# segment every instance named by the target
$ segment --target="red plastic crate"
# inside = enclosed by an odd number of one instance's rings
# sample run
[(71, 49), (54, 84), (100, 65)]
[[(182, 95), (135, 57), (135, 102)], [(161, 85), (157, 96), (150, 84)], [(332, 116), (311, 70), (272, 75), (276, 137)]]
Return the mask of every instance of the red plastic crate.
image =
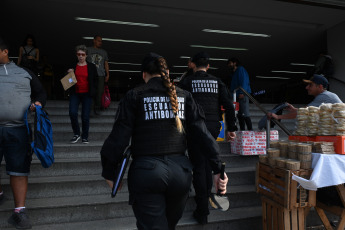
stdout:
[(289, 136), (289, 138), (287, 139), (292, 140), (296, 140), (300, 142), (312, 141), (316, 141), (316, 137), (314, 136)]

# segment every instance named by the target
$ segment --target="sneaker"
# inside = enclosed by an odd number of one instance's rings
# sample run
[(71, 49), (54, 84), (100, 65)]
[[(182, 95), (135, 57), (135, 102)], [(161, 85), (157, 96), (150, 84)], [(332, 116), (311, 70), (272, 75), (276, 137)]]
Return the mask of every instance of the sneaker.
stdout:
[(83, 138), (82, 141), (82, 143), (87, 144), (89, 143), (88, 139)]
[(71, 138), (70, 143), (74, 143), (78, 142), (79, 138), (80, 140), (80, 135), (74, 135), (72, 139)]
[(31, 222), (29, 218), (26, 213), (25, 209), (21, 209), (19, 213), (13, 213), (12, 216), (8, 219), (8, 223), (13, 225), (14, 226), (18, 229), (31, 229), (32, 227)]

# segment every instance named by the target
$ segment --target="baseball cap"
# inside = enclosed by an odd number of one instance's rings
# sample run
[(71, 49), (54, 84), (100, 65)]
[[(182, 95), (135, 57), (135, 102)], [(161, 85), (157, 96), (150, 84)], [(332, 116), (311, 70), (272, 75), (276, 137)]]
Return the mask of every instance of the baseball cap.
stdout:
[(203, 51), (201, 52), (200, 52), (194, 55), (191, 61), (194, 62), (195, 62), (199, 59), (205, 59), (209, 60), (210, 57), (209, 57), (208, 53), (207, 53)]
[(303, 81), (306, 83), (308, 83), (308, 84), (313, 82), (314, 83), (318, 85), (323, 85), (324, 88), (327, 88), (328, 84), (328, 81), (324, 76), (315, 74), (308, 80), (304, 79)]

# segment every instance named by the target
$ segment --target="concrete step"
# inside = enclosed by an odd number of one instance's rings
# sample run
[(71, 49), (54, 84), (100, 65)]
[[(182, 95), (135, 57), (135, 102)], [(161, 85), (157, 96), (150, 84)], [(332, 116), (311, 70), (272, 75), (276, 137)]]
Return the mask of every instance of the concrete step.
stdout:
[[(74, 159), (57, 159), (51, 167), (47, 169), (42, 167), (38, 160), (33, 160), (31, 167), (30, 178), (39, 178), (43, 175), (46, 177), (73, 176), (82, 176), (80, 175), (89, 176), (94, 175), (98, 176), (101, 175), (101, 163), (100, 158), (81, 158), (76, 160)], [(226, 172), (229, 178), (231, 178), (228, 183), (231, 185), (241, 185), (254, 184), (255, 178), (255, 166), (242, 167), (232, 168), (228, 166), (226, 168)], [(8, 178), (8, 175), (2, 170), (1, 175), (2, 180)], [(128, 166), (127, 170), (130, 168)]]
[[(231, 209), (226, 212), (220, 212), (215, 210), (211, 210), (209, 218), (209, 223), (204, 226), (199, 225), (192, 217), (192, 212), (185, 212), (183, 216), (179, 222), (176, 229), (183, 230), (197, 230), (204, 229), (213, 230), (220, 229), (243, 230), (261, 230), (261, 208), (259, 205), (258, 207), (244, 208), (239, 208)], [(126, 217), (122, 218), (114, 218), (105, 220), (91, 221), (68, 223), (49, 225), (38, 225), (33, 229), (40, 230), (73, 230), (77, 229), (92, 230), (96, 229), (99, 230), (123, 230), (136, 229), (136, 221), (134, 217)]]
[[(27, 199), (55, 198), (60, 197), (86, 196), (95, 195), (110, 195), (111, 190), (110, 189), (103, 178), (99, 175), (82, 175), (78, 176), (69, 176), (45, 177), (29, 178), (29, 187), (27, 195)], [(235, 185), (229, 182), (227, 188), (228, 193), (232, 207), (249, 206), (253, 204), (259, 204), (258, 196), (255, 192), (255, 187), (253, 184)], [(13, 199), (9, 183), (9, 178), (4, 178), (1, 182), (5, 196), (5, 201), (11, 201)], [(122, 188), (119, 194), (128, 193), (127, 180), (127, 175), (125, 175)], [(195, 193), (193, 188), (191, 188), (190, 196), (194, 196)], [(229, 180), (230, 181), (234, 180), (232, 176)], [(228, 176), (233, 175), (229, 173)]]
[[(101, 115), (103, 116), (90, 117), (89, 123), (92, 124), (96, 124), (98, 123), (111, 125), (114, 123), (115, 119), (115, 115)], [(52, 115), (54, 116), (49, 116), (50, 122), (51, 120), (53, 127), (53, 131), (55, 127), (55, 124), (59, 124), (63, 123), (65, 124), (69, 124), (71, 123), (69, 115)], [(81, 119), (79, 115), (79, 120), (81, 123)]]
[[(96, 123), (90, 123), (89, 126), (89, 133), (97, 132), (101, 132), (101, 131), (110, 133), (111, 132), (113, 127), (114, 119), (113, 120), (110, 124), (110, 122)], [(72, 131), (72, 127), (70, 122), (68, 123), (54, 123), (52, 124), (53, 128), (53, 132), (68, 132)], [(82, 126), (81, 122), (80, 121), (79, 124), (81, 130)]]
[[(48, 100), (45, 106), (45, 107), (47, 110), (51, 108), (68, 108), (69, 106), (69, 100)], [(108, 109), (113, 109), (118, 107), (119, 101), (112, 101)]]
[[(69, 115), (69, 107), (52, 107), (50, 108), (46, 108), (46, 110), (49, 116), (58, 115)], [(99, 111), (100, 115), (112, 115), (114, 116), (117, 109), (117, 107), (112, 107), (114, 108), (109, 108), (105, 110), (101, 111)], [(81, 106), (80, 104), (78, 114), (80, 115), (82, 111)]]
[[(128, 203), (128, 193), (119, 193), (113, 200), (108, 194), (81, 196), (47, 198), (33, 199), (27, 199), (26, 205), (28, 208), (28, 214), (34, 226), (37, 225), (57, 223), (65, 223), (108, 219), (113, 218), (134, 217), (131, 207)], [(13, 206), (12, 202), (7, 200), (2, 205), (0, 211), (0, 228), (7, 227), (7, 220), (13, 210)], [(192, 212), (195, 208), (195, 203), (193, 197), (190, 197), (187, 202), (185, 212)], [(244, 208), (242, 207), (231, 207), (231, 209)]]
[[(71, 127), (69, 131), (67, 130), (59, 131), (55, 131), (53, 126), (53, 138), (54, 142), (62, 142), (69, 143), (70, 139), (74, 136), (74, 134)], [(111, 131), (109, 130), (110, 131), (99, 130), (101, 131), (97, 131), (89, 132), (89, 136), (88, 139), (90, 143), (95, 141), (99, 142), (100, 141), (105, 141), (106, 139), (109, 135)], [(82, 134), (82, 130), (80, 126), (80, 131)], [(81, 138), (79, 141), (81, 142)]]

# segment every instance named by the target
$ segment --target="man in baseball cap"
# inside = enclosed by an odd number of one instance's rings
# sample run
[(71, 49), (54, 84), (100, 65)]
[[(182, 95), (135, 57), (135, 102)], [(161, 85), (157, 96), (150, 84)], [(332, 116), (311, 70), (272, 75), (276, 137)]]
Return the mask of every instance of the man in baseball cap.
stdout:
[[(332, 103), (330, 104), (338, 103), (342, 103), (342, 102), (339, 97), (335, 94), (331, 92), (327, 91), (328, 81), (323, 75), (319, 75), (315, 74), (308, 80), (303, 80), (303, 82), (307, 83), (306, 90), (308, 91), (308, 95), (311, 95), (315, 97), (313, 101), (306, 106), (313, 106), (318, 107), (323, 103)], [(290, 111), (290, 112), (286, 114), (281, 115), (273, 114), (275, 113), (268, 114), (268, 117), (272, 117), (278, 120), (281, 119), (295, 119), (297, 115), (297, 108), (296, 108), (290, 104), (288, 104), (288, 108), (286, 109)]]
[(321, 85), (324, 87), (322, 88), (327, 88), (328, 84), (329, 84), (327, 79), (324, 76), (315, 74), (308, 80), (306, 80), (304, 79), (303, 81), (308, 84), (315, 83), (317, 85)]

